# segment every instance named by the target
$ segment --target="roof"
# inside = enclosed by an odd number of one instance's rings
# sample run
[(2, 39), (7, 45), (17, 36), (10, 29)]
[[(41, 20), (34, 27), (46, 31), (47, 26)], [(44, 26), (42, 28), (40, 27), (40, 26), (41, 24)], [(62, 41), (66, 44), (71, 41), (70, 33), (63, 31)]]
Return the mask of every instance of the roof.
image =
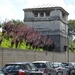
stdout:
[(55, 7), (45, 7), (33, 8), (27, 8), (22, 10), (25, 11), (32, 11), (45, 10), (49, 10), (58, 9), (67, 14), (68, 16), (69, 14), (69, 13), (61, 7), (57, 6)]

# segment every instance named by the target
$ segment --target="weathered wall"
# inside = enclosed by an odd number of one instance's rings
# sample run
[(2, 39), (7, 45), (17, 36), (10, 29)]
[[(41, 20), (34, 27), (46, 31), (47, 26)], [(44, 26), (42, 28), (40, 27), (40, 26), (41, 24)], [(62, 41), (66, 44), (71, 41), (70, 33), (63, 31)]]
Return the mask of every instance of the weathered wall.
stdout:
[[(32, 62), (36, 60), (45, 60), (53, 62), (67, 62), (68, 58), (68, 53), (66, 52), (61, 52), (63, 53), (59, 52), (42, 52), (38, 51), (26, 50), (20, 50), (12, 49), (8, 49), (0, 48), (0, 67), (3, 67), (5, 63), (16, 62), (24, 61), (28, 61)], [(75, 61), (75, 53), (69, 53), (69, 60), (71, 61)]]

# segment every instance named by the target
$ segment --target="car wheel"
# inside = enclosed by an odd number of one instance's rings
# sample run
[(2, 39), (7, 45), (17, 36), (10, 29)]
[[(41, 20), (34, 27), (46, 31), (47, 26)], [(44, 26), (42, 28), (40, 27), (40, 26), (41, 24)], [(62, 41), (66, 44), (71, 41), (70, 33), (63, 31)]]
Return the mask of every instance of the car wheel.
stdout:
[(74, 71), (70, 71), (70, 75), (75, 75)]
[(50, 73), (47, 75), (52, 75)]

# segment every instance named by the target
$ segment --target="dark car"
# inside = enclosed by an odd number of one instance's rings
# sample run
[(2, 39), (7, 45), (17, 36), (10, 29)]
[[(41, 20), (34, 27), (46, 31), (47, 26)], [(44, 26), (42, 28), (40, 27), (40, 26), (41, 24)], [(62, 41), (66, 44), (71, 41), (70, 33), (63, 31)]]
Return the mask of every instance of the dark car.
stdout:
[(67, 62), (65, 62), (61, 63), (65, 66), (65, 68), (69, 69), (69, 75), (75, 75), (75, 69), (73, 65), (71, 63)]
[(34, 61), (33, 63), (42, 73), (43, 71), (43, 75), (57, 75), (57, 73), (55, 69), (53, 67), (52, 63), (48, 61)]
[(6, 75), (42, 75), (42, 72), (37, 69), (31, 62), (14, 62), (16, 63), (11, 63), (5, 64), (4, 68), (3, 66), (3, 70), (5, 74)]

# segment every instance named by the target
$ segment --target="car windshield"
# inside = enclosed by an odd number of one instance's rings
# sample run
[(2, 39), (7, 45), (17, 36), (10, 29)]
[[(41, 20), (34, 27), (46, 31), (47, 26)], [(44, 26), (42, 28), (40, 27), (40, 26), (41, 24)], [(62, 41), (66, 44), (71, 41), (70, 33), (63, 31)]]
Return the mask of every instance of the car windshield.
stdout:
[(53, 67), (57, 68), (58, 67), (65, 67), (63, 64), (55, 63), (54, 62)]
[(4, 70), (10, 70), (14, 69), (17, 70), (21, 69), (21, 65), (19, 64), (8, 64), (4, 66)]
[(46, 62), (46, 63), (48, 66), (49, 67), (53, 68), (53, 66), (51, 62)]
[(30, 63), (31, 68), (32, 70), (36, 70), (37, 68), (33, 65), (35, 64)]
[(74, 66), (70, 63), (61, 63), (65, 66)]
[(32, 63), (38, 68), (45, 68), (47, 66), (43, 63)]
[(53, 68), (54, 67), (56, 68), (60, 66), (57, 64), (53, 64)]

